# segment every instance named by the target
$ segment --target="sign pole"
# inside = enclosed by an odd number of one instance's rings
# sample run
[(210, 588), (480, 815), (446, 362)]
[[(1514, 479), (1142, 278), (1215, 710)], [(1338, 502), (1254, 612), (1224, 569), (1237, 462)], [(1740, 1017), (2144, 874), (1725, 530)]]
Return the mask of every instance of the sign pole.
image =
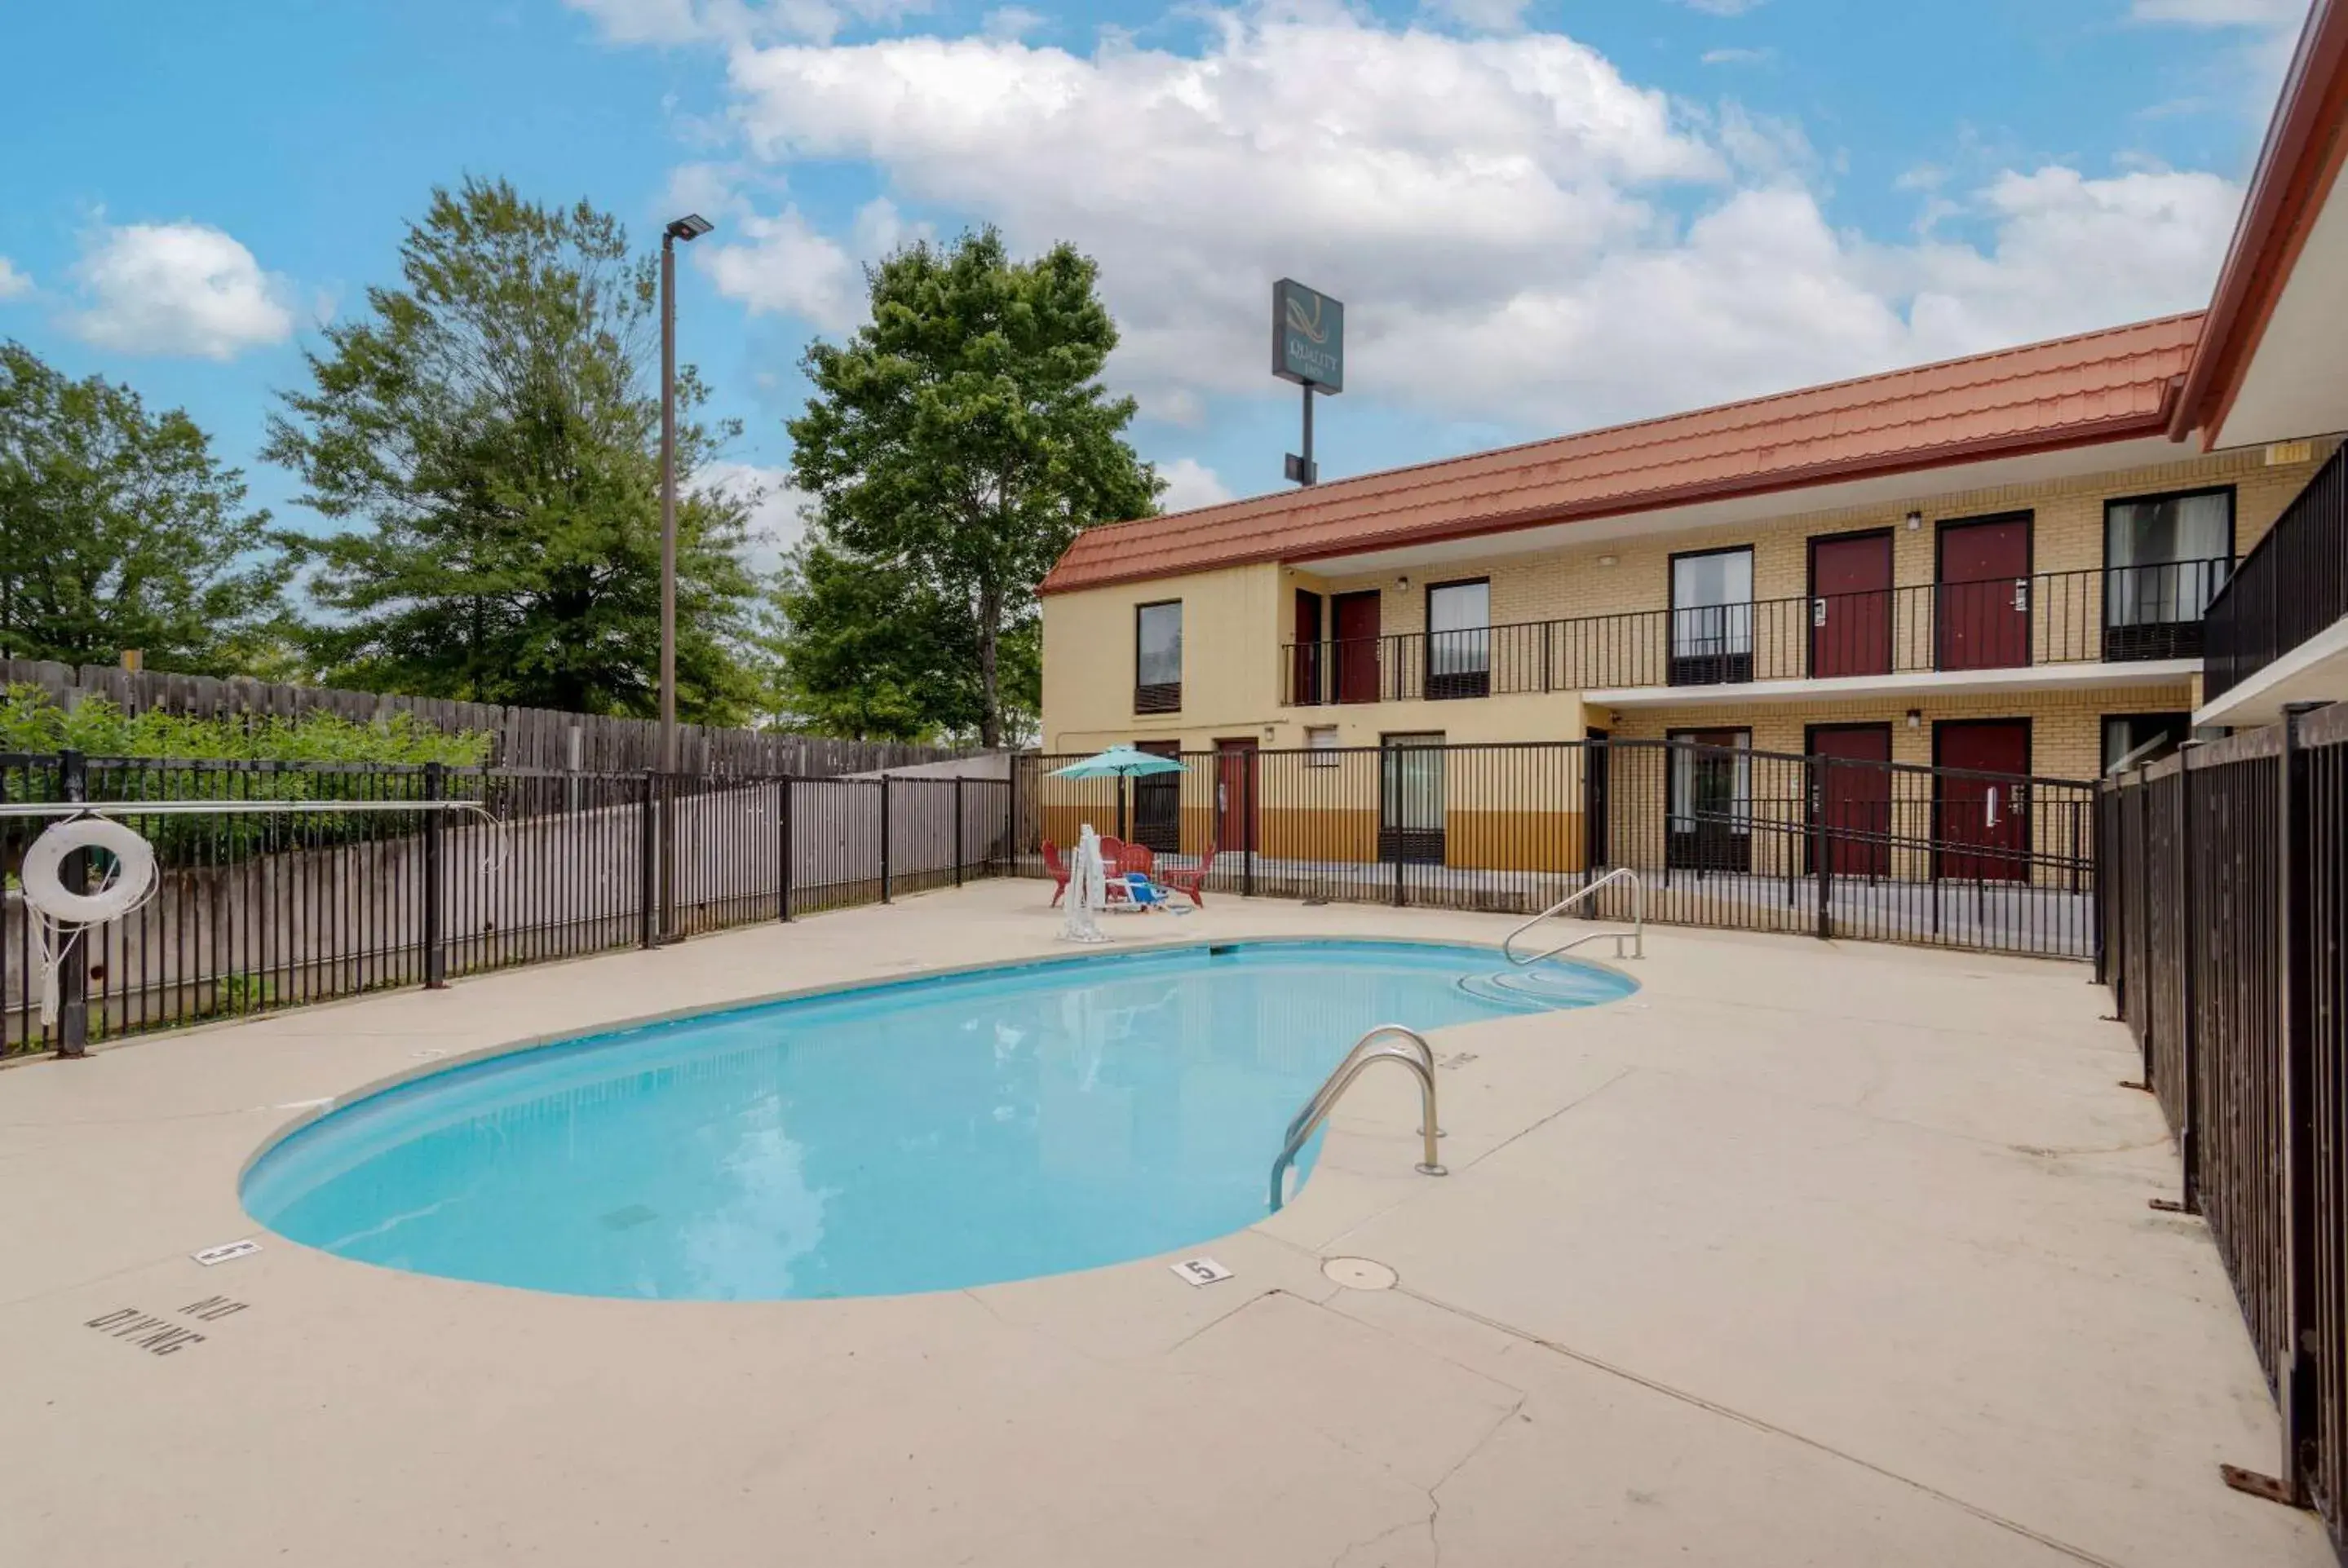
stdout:
[(1301, 472), (1299, 481), (1303, 486), (1311, 487), (1317, 482), (1317, 475), (1313, 456), (1313, 415), (1314, 384), (1307, 380), (1301, 386), (1303, 396), (1303, 431)]

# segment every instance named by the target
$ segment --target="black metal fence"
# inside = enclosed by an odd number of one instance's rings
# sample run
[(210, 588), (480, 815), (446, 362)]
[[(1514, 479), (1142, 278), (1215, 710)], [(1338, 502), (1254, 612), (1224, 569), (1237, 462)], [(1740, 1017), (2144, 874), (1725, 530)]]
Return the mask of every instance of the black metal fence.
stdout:
[(1280, 657), (1283, 703), (1297, 706), (1657, 686), (1687, 686), (2085, 662), (2190, 659), (2202, 653), (2204, 610), (2230, 579), (2231, 559), (2211, 559), (1829, 594), (1283, 645)]
[(2187, 752), (2104, 785), (2099, 827), (2107, 875), (2103, 973), (2143, 1051), (2145, 1075), (2178, 1139), (2183, 1173), (2177, 1207), (2206, 1216), (2282, 1417), (2282, 1443), (2274, 1477), (2229, 1476), (2235, 1483), (2315, 1506), (2340, 1548), (2348, 1549), (2348, 705), (2338, 705)]
[[(0, 1052), (79, 1048), (85, 1041), (559, 958), (588, 954), (889, 897), (1008, 869), (1009, 783), (1000, 776), (726, 777), (499, 769), (191, 763), (86, 758), (0, 756), (0, 803), (215, 801), (232, 808), (211, 815), (122, 814), (155, 847), (160, 871), (153, 897), (124, 918), (80, 934), (57, 968), (57, 1021), (41, 1022), (42, 944), (13, 873), (45, 818), (0, 815), (0, 866), (8, 886), (0, 914)], [(88, 852), (67, 858), (67, 878), (90, 875)], [(473, 802), (480, 812), (435, 810), (424, 802)]]
[[(1054, 777), (1067, 757), (1021, 757), (1014, 783), (1023, 869), (1035, 874), (1073, 844), (1084, 824), (1191, 866), (1207, 858), (1205, 891), (1533, 914), (1617, 866), (1640, 871), (1648, 918), (1678, 923), (1894, 940), (2080, 958), (2092, 957), (2096, 932), (2095, 787), (2082, 783), (1662, 741), (1610, 741), (1271, 751), (1232, 747), (1179, 755), (1182, 771), (1128, 781)], [(1630, 911), (1630, 890), (1619, 883), (1594, 897), (1599, 911), (1616, 918)]]
[(2348, 446), (2343, 446), (2327, 461), (2241, 562), (2238, 570), (2210, 603), (2205, 618), (2205, 702), (2219, 697), (2348, 614)]

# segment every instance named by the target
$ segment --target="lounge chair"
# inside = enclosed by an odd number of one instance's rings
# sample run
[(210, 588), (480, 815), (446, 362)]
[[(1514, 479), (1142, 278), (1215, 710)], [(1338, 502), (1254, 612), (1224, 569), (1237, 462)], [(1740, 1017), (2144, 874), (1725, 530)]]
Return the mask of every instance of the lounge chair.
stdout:
[(1049, 907), (1057, 907), (1062, 901), (1071, 879), (1071, 872), (1063, 860), (1056, 845), (1050, 839), (1045, 839), (1042, 845), (1043, 861), (1047, 874), (1055, 882), (1055, 889)]
[(1143, 911), (1167, 907), (1167, 896), (1164, 890), (1156, 885), (1145, 872), (1135, 870), (1128, 872), (1112, 886), (1122, 886), (1128, 904), (1137, 910)]
[(1165, 888), (1185, 894), (1195, 907), (1203, 907), (1203, 884), (1210, 872), (1220, 846), (1210, 843), (1204, 856), (1195, 866), (1170, 866), (1157, 869), (1155, 875), (1157, 882)]

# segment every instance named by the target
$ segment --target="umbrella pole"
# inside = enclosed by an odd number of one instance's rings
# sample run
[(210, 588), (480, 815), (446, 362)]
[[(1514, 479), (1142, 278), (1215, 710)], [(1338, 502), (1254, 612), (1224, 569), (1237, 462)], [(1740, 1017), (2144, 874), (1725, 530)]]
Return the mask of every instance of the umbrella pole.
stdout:
[(1117, 835), (1122, 842), (1127, 836), (1126, 778), (1122, 773), (1117, 775)]

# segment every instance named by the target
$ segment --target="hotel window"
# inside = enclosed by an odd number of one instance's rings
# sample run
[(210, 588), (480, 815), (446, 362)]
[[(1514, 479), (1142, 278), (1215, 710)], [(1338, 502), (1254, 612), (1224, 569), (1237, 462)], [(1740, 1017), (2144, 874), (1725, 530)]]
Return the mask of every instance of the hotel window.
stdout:
[(2103, 725), (2102, 764), (2106, 774), (2157, 761), (2174, 753), (2190, 734), (2190, 714), (2180, 712), (2105, 716)]
[(1136, 610), (1136, 672), (1134, 711), (1138, 713), (1160, 713), (1179, 711), (1181, 707), (1182, 603), (1176, 600), (1142, 604)]
[(2234, 491), (2230, 487), (2106, 502), (2106, 510), (2105, 650), (2108, 661), (2199, 658), (2203, 611), (2230, 574), (2233, 555)]
[(1749, 546), (1678, 555), (1672, 558), (1671, 648), (1667, 681), (1675, 686), (1750, 682), (1752, 675), (1753, 619), (1753, 552)]
[(1434, 584), (1426, 589), (1426, 696), (1431, 699), (1484, 697), (1490, 693), (1490, 600), (1488, 579)]
[(1751, 734), (1746, 729), (1667, 730), (1671, 763), (1668, 774), (1666, 866), (1742, 873), (1750, 870), (1753, 820)]
[(1305, 732), (1307, 765), (1320, 767), (1337, 766), (1341, 762), (1339, 732), (1336, 726), (1309, 726)]

